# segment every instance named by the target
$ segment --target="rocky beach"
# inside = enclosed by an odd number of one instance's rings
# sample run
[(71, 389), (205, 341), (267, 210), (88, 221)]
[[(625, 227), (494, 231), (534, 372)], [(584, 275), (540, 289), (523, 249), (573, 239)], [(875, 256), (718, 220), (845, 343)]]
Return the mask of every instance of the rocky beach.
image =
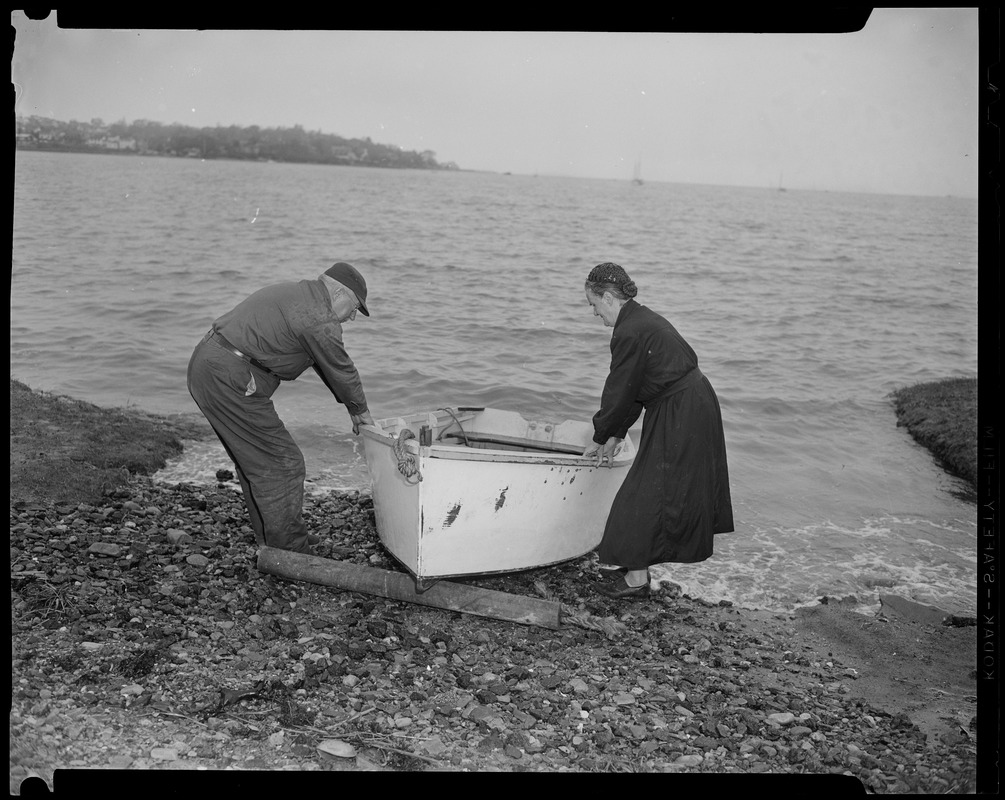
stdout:
[[(12, 704), (9, 724), (11, 793), (115, 784), (172, 786), (172, 781), (270, 780), (278, 774), (292, 785), (330, 771), (416, 772), (673, 773), (699, 782), (760, 776), (836, 786), (845, 793), (974, 793), (977, 785), (977, 623), (887, 595), (874, 617), (827, 599), (791, 615), (706, 604), (663, 584), (644, 601), (611, 601), (590, 589), (599, 572), (593, 556), (525, 573), (466, 580), (466, 584), (561, 603), (562, 623), (558, 630), (448, 611), (262, 573), (236, 479), (222, 463), (214, 485), (162, 484), (151, 477), (190, 439), (210, 434), (198, 423), (125, 409), (107, 409), (33, 390), (11, 379), (11, 505)], [(308, 498), (304, 511), (320, 556), (360, 566), (399, 570), (379, 544), (369, 494), (335, 492)], [(933, 424), (914, 397), (895, 399), (903, 423), (911, 429)], [(946, 468), (975, 449), (941, 441)]]

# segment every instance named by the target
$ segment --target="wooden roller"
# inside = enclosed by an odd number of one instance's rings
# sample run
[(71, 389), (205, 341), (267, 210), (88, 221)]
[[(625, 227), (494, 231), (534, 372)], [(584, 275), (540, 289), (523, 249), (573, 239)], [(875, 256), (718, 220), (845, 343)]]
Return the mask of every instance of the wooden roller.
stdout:
[(439, 580), (420, 593), (412, 577), (402, 573), (333, 560), (317, 556), (267, 547), (260, 548), (257, 565), (260, 571), (290, 580), (307, 582), (375, 595), (401, 601), (556, 630), (561, 627), (561, 603)]

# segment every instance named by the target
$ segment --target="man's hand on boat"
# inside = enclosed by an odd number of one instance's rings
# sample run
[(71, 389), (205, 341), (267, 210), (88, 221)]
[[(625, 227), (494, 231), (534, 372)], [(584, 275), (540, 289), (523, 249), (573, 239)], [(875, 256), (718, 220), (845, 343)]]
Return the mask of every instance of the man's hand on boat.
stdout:
[(606, 461), (606, 466), (612, 467), (614, 458), (620, 453), (621, 447), (622, 439), (615, 437), (610, 437), (604, 445), (591, 441), (584, 450), (582, 456), (589, 458), (596, 458), (598, 466), (603, 466)]
[(369, 425), (378, 427), (369, 412), (365, 412), (363, 413), (350, 415), (353, 425), (353, 433), (357, 435), (359, 434), (359, 429), (360, 425)]

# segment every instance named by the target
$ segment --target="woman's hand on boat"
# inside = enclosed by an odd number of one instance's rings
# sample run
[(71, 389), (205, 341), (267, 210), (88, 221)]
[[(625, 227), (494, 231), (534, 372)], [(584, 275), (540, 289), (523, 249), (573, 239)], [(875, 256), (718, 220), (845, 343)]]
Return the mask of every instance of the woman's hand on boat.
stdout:
[(377, 427), (375, 422), (369, 412), (364, 412), (361, 414), (354, 414), (350, 416), (353, 424), (353, 433), (358, 435), (360, 425), (369, 425)]
[(605, 464), (612, 468), (614, 457), (620, 452), (622, 439), (615, 437), (611, 437), (603, 444), (592, 442), (583, 450), (583, 456), (589, 458), (596, 458), (598, 467)]

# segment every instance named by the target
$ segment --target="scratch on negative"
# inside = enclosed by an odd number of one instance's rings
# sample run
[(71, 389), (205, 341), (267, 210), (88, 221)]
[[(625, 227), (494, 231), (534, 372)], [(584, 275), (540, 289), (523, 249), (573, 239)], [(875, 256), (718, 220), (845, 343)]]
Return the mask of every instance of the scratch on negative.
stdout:
[(444, 522), (444, 527), (448, 527), (453, 524), (459, 514), (461, 507), (459, 502), (452, 507), (448, 513)]
[(505, 502), (505, 497), (509, 487), (505, 487), (502, 491), (499, 497), (496, 502), (495, 507), (495, 511), (499, 511)]

